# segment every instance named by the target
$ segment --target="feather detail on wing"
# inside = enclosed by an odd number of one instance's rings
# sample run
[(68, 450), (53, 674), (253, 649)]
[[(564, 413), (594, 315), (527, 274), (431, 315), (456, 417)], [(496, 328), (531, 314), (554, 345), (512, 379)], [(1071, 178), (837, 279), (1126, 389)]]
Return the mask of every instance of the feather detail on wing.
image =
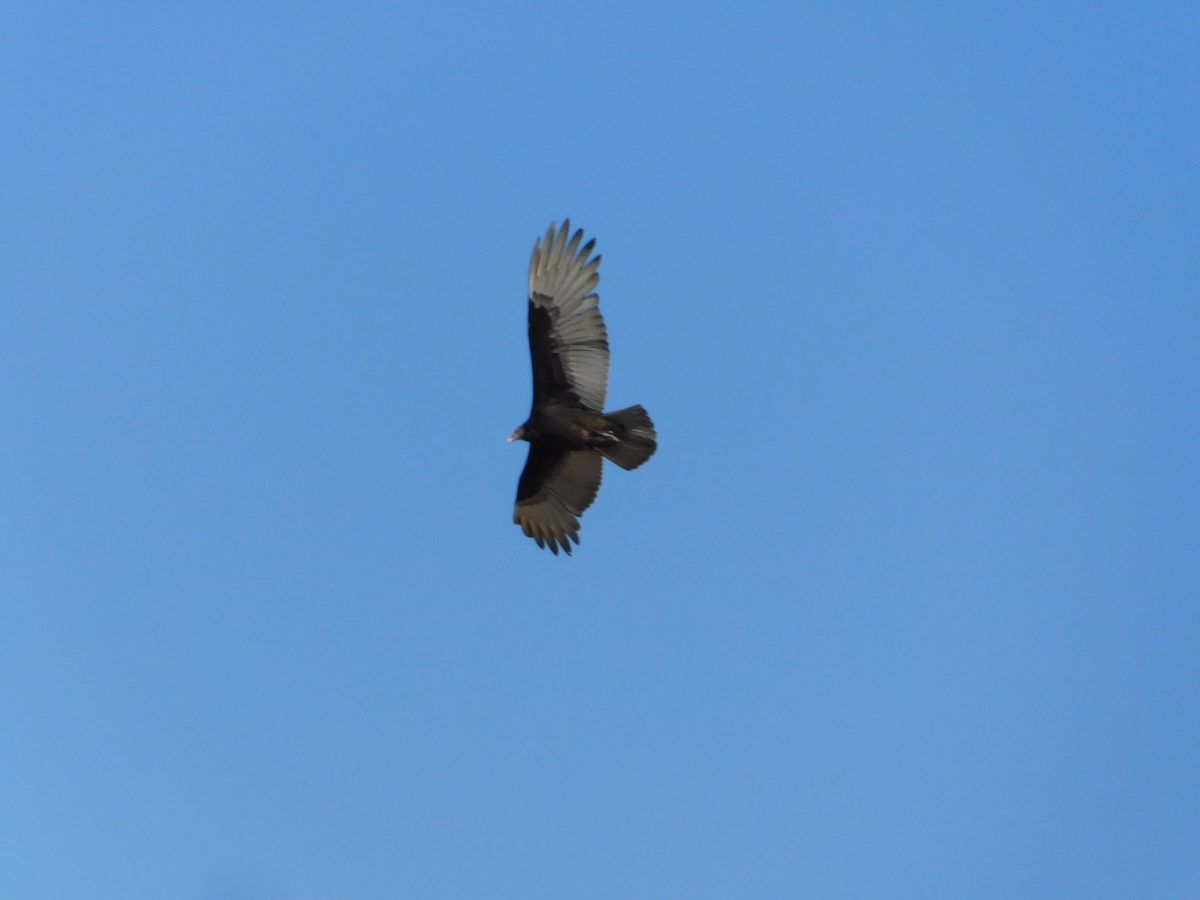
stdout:
[(560, 546), (570, 555), (572, 539), (578, 545), (578, 518), (593, 502), (601, 483), (603, 458), (598, 451), (559, 451), (531, 445), (527, 462), (519, 483), (513, 521), (520, 525), (525, 535), (534, 538), (540, 547), (548, 546), (557, 555)]
[(602, 257), (587, 258), (596, 244), (594, 239), (580, 247), (584, 232), (578, 229), (568, 242), (569, 219), (558, 229), (552, 223), (544, 238), (539, 238), (532, 253), (529, 274), (529, 338), (533, 361), (535, 402), (549, 400), (569, 392), (587, 409), (601, 413), (605, 401), (609, 368), (609, 350), (605, 325), (598, 308), (599, 297), (594, 291), (600, 280), (597, 270)]

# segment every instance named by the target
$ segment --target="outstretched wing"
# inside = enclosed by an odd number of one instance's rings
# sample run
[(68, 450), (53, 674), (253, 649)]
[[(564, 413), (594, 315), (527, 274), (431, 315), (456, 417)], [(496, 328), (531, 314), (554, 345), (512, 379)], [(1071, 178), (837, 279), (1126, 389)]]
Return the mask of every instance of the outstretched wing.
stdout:
[(571, 554), (571, 540), (578, 544), (579, 516), (591, 505), (598, 491), (602, 476), (602, 455), (597, 451), (558, 451), (531, 443), (527, 462), (519, 482), (513, 521), (522, 527), (524, 534), (535, 539), (540, 547), (547, 545), (557, 555), (559, 546)]
[(529, 274), (529, 337), (533, 368), (535, 407), (570, 394), (589, 410), (602, 412), (606, 394), (609, 366), (609, 352), (606, 329), (598, 307), (599, 298), (594, 290), (600, 279), (597, 270), (602, 257), (587, 258), (595, 244), (594, 238), (580, 249), (583, 233), (580, 229), (567, 241), (570, 224), (568, 219), (557, 232), (553, 222), (544, 238), (537, 239), (531, 258)]

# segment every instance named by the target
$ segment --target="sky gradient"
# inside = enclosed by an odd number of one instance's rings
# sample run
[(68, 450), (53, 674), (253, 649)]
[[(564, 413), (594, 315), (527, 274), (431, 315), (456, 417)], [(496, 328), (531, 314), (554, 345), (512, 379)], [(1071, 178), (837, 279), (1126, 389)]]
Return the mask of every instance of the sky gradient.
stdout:
[[(32, 900), (316, 900), (320, 898), (1195, 898), (1200, 884), (1200, 16), (1196, 4), (853, 3), (834, 4), (204, 4), (0, 4), (0, 894)], [(524, 281), (534, 239), (564, 215), (597, 239), (612, 355), (609, 408), (643, 403), (660, 431), (659, 454), (632, 474), (610, 467), (573, 559), (540, 551), (510, 521), (525, 448), (503, 440), (529, 413)]]

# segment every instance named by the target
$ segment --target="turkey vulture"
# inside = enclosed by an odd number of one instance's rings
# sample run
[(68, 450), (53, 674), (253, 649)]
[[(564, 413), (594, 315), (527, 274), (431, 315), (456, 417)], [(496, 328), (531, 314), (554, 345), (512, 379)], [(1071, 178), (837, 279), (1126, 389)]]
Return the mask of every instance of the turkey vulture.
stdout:
[(588, 261), (595, 239), (580, 247), (584, 232), (577, 230), (568, 242), (570, 223), (566, 219), (559, 230), (553, 222), (544, 237), (536, 240), (530, 263), (528, 287), (528, 330), (533, 373), (533, 404), (528, 420), (513, 433), (508, 442), (522, 439), (530, 443), (528, 459), (518, 485), (513, 521), (541, 547), (549, 546), (556, 556), (560, 547), (571, 554), (571, 539), (578, 545), (578, 518), (592, 504), (601, 483), (603, 457), (630, 471), (643, 464), (656, 450), (656, 432), (647, 412), (639, 405), (604, 414), (609, 364), (608, 334), (598, 308), (599, 254)]

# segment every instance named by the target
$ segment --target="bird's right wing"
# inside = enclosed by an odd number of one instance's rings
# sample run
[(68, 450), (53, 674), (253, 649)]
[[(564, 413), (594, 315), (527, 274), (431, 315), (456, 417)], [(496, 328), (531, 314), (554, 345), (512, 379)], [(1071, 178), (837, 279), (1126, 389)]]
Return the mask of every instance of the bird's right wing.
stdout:
[(579, 516), (592, 504), (601, 483), (603, 458), (597, 450), (559, 451), (531, 444), (526, 465), (519, 482), (513, 522), (519, 524), (525, 535), (534, 538), (540, 547), (547, 545), (557, 555), (559, 546), (571, 554), (571, 540), (578, 544)]
[(609, 350), (605, 325), (598, 308), (599, 297), (593, 290), (601, 279), (597, 271), (602, 257), (587, 258), (595, 244), (594, 238), (580, 249), (583, 233), (578, 229), (568, 243), (570, 223), (567, 219), (557, 231), (553, 222), (544, 238), (537, 239), (531, 258), (529, 274), (529, 339), (533, 365), (535, 406), (571, 394), (587, 409), (602, 413), (606, 394), (609, 368)]

